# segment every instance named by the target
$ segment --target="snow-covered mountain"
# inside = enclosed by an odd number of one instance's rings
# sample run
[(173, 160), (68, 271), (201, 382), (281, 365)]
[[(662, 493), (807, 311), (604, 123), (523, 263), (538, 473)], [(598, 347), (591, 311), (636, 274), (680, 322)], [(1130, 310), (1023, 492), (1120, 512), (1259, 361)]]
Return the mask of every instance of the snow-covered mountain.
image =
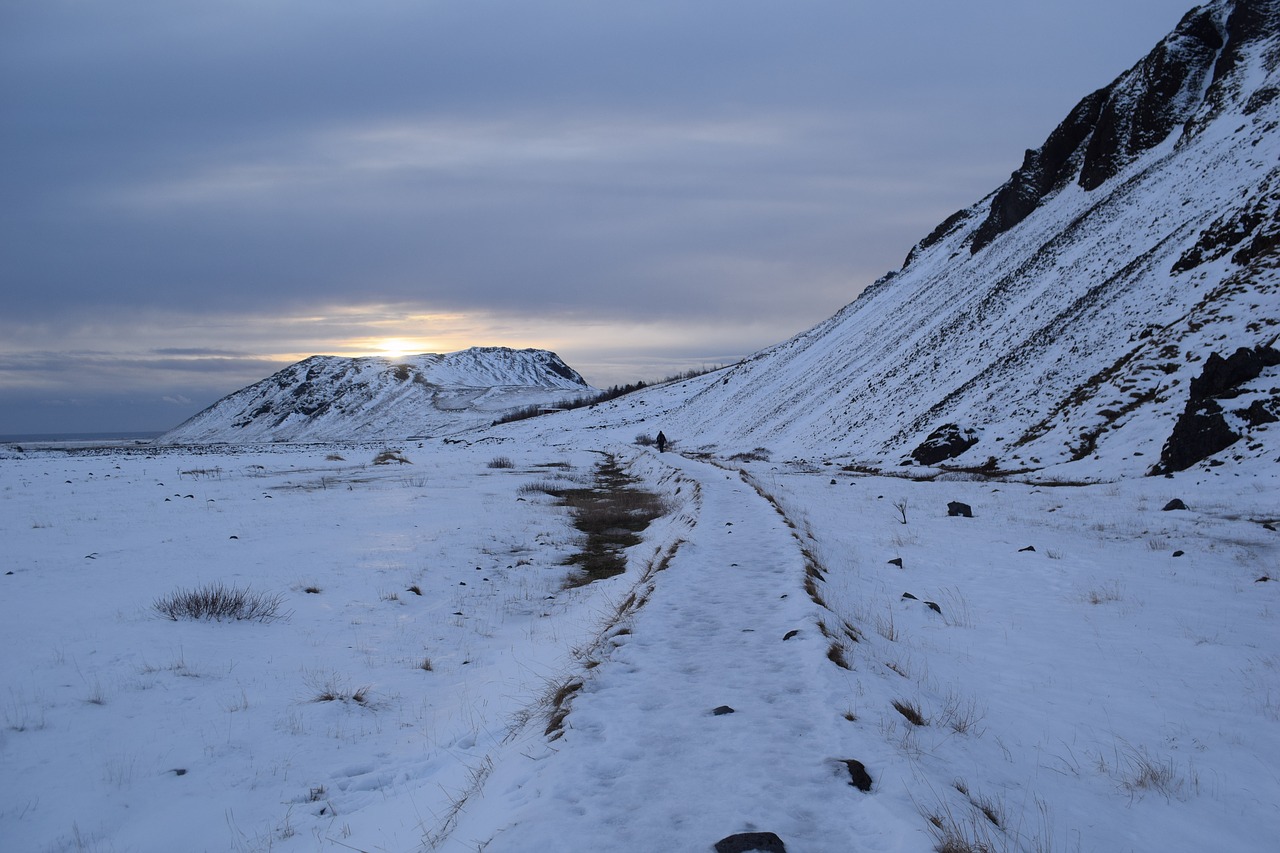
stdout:
[(351, 358), (317, 355), (292, 365), (259, 382), (228, 395), (162, 436), (160, 443), (304, 441), (378, 439), (449, 433), (491, 423), (497, 416), (525, 406), (544, 405), (593, 391), (583, 378), (552, 352), (534, 349), (515, 350), (503, 347), (477, 347), (446, 354), (423, 354), (396, 360), (384, 357)]
[(1231, 456), (1273, 459), (1280, 448), (1265, 424), (1280, 416), (1280, 355), (1274, 348), (1280, 324), (1280, 5), (1272, 0), (1222, 0), (1193, 9), (1148, 55), (1108, 86), (1085, 97), (1001, 187), (948, 219), (911, 251), (902, 269), (886, 275), (830, 320), (716, 375), (648, 396), (645, 406), (626, 399), (591, 415), (661, 425), (690, 446), (706, 442), (847, 457), (880, 465), (916, 462), (1029, 469), (1082, 460), (1128, 474), (1182, 468), (1229, 445)]

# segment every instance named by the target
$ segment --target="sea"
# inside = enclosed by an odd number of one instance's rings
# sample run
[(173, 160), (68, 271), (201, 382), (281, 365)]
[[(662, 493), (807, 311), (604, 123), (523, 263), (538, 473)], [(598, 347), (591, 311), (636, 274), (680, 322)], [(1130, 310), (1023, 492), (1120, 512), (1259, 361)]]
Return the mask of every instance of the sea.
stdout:
[(27, 451), (40, 450), (80, 451), (101, 448), (118, 448), (145, 445), (161, 435), (164, 431), (134, 431), (129, 432), (57, 433), (32, 433), (0, 435), (0, 445)]

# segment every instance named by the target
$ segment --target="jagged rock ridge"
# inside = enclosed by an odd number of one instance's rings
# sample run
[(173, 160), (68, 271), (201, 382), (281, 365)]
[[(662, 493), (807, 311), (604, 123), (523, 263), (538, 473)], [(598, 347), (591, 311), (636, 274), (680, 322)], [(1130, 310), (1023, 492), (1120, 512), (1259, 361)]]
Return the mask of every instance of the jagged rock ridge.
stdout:
[(351, 358), (315, 355), (220, 400), (160, 438), (163, 443), (352, 440), (407, 437), (415, 435), (450, 433), (490, 423), (499, 415), (528, 405), (544, 405), (592, 391), (583, 378), (552, 352), (534, 349), (515, 350), (503, 347), (478, 347), (447, 354), (423, 354), (395, 360), (384, 357)]

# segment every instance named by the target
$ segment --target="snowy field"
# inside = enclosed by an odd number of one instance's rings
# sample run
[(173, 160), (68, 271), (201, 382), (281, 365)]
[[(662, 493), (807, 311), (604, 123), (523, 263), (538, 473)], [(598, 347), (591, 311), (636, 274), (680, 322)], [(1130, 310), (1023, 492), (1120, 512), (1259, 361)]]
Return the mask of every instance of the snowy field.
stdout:
[[(582, 539), (569, 514), (541, 485), (590, 485), (602, 455), (581, 446), (500, 442), (397, 444), (408, 464), (372, 465), (380, 446), (279, 447), (221, 452), (0, 453), (0, 625), (6, 645), (0, 706), (0, 848), (7, 851), (342, 850), (387, 851), (706, 851), (733, 833), (775, 832), (789, 851), (930, 851), (947, 839), (994, 851), (1272, 851), (1280, 834), (1280, 580), (1277, 539), (1280, 487), (1273, 472), (1205, 471), (1084, 486), (985, 481), (916, 482), (844, 471), (838, 463), (690, 458), (628, 445), (605, 446), (667, 509), (630, 551), (626, 575), (566, 589)], [(247, 588), (279, 608), (267, 621), (171, 621), (153, 602), (210, 583)], [(853, 786), (849, 760), (866, 766), (871, 790)], [(974, 518), (947, 516), (948, 501), (969, 503)], [(1161, 511), (1175, 497), (1190, 509)]]

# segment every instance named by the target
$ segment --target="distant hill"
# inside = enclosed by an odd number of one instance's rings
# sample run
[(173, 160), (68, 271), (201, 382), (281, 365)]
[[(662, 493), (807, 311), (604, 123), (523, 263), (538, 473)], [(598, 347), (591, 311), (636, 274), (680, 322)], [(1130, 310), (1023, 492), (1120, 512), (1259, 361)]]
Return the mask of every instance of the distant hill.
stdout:
[(228, 395), (157, 439), (159, 443), (267, 442), (377, 439), (453, 433), (489, 423), (513, 409), (544, 404), (595, 391), (553, 352), (535, 349), (518, 350), (501, 347), (477, 347), (446, 354), (423, 354), (396, 360), (383, 357), (348, 358), (316, 355), (290, 366), (261, 381)]
[(881, 466), (918, 463), (1013, 469), (1102, 461), (1110, 472), (1135, 474), (1186, 468), (1205, 458), (1275, 461), (1280, 449), (1272, 422), (1280, 416), (1280, 354), (1275, 349), (1280, 316), (1280, 4), (1273, 0), (1220, 0), (1192, 10), (1146, 57), (1106, 87), (1086, 96), (1001, 187), (942, 223), (911, 251), (902, 269), (886, 275), (831, 319), (716, 375), (647, 394), (644, 407), (621, 401), (581, 416), (615, 421), (623, 437), (641, 422), (685, 442), (748, 450), (758, 445), (802, 455), (843, 456)]

